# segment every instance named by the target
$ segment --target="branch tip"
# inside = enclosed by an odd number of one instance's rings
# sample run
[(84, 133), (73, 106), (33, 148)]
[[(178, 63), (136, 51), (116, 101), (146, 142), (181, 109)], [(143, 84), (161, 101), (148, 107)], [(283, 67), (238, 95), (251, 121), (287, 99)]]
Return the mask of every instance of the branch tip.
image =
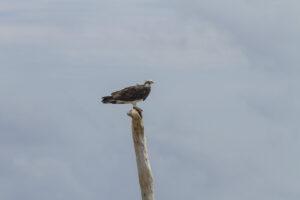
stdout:
[(143, 115), (142, 117), (142, 112), (143, 110), (137, 107), (134, 107), (126, 114), (132, 118), (138, 119), (136, 118), (138, 118), (142, 119)]

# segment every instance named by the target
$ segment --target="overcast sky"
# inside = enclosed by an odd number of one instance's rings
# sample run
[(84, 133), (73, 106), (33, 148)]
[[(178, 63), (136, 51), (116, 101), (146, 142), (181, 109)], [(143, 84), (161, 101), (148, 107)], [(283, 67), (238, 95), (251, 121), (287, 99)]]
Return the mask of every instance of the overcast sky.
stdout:
[(140, 195), (130, 127), (130, 118), (126, 115), (130, 105), (105, 105), (97, 103), (97, 98), (128, 85), (139, 83), (151, 78), (156, 82), (147, 101), (139, 106), (144, 109), (144, 121), (154, 176), (156, 197), (161, 200), (254, 200), (300, 200), (300, 127), (299, 123), (300, 107), (299, 53), (300, 49), (300, 2), (295, 0), (201, 0), (172, 1), (160, 0), (1, 0), (0, 6), (0, 200), (107, 200), (120, 199), (129, 200), (140, 199)]

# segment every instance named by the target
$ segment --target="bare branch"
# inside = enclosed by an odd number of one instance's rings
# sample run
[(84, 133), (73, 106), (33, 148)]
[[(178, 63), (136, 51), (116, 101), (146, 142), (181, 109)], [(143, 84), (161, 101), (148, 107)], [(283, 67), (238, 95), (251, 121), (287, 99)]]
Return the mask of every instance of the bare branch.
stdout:
[(132, 119), (132, 134), (134, 145), (136, 157), (137, 166), (139, 179), (140, 188), (141, 190), (142, 200), (154, 200), (153, 183), (153, 179), (148, 153), (146, 138), (144, 134), (144, 128), (142, 114), (142, 110), (140, 109), (134, 108), (127, 113)]

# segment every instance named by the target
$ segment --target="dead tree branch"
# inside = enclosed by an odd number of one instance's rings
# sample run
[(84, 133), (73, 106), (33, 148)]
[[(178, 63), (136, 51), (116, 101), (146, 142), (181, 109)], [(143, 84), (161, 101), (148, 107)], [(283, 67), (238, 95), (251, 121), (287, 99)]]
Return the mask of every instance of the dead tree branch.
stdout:
[(139, 179), (140, 188), (141, 190), (142, 200), (154, 200), (153, 183), (153, 178), (150, 164), (149, 159), (146, 138), (144, 134), (144, 128), (142, 115), (142, 111), (143, 110), (134, 108), (127, 113), (132, 119), (132, 134), (134, 146), (136, 157), (137, 166)]

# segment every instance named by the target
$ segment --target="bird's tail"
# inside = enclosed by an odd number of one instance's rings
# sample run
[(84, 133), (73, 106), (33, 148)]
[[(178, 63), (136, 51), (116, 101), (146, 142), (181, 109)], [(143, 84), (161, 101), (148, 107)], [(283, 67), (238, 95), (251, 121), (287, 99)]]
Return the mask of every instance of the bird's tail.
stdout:
[(114, 100), (112, 96), (104, 96), (106, 97), (102, 97), (102, 103), (106, 103), (104, 104), (109, 103), (116, 104), (116, 100)]

